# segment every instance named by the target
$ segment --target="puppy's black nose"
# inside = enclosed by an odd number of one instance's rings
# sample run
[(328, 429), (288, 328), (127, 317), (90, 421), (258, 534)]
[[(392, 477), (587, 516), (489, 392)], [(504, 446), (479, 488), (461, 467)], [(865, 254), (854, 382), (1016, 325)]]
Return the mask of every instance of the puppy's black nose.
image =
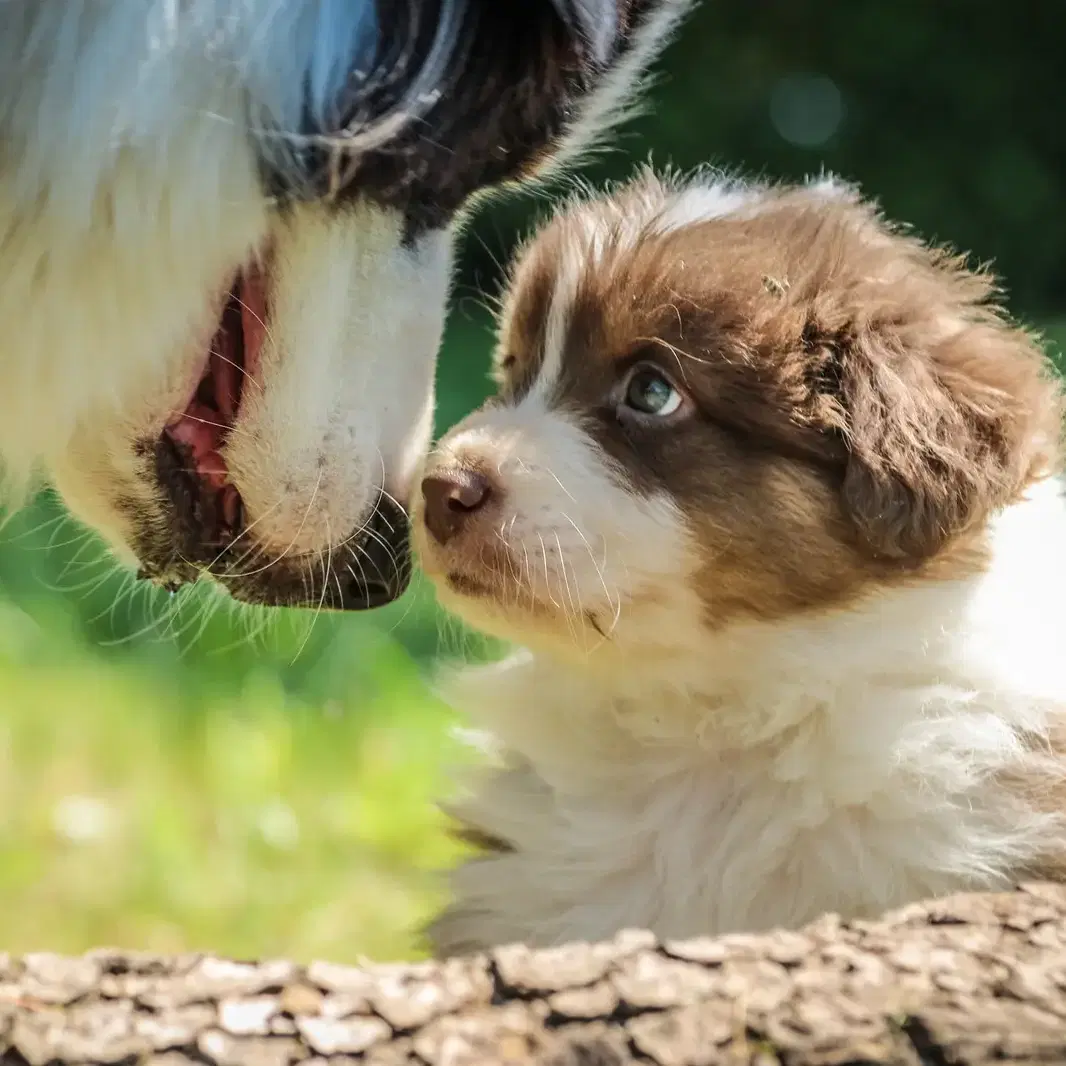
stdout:
[(424, 521), (429, 531), (438, 542), (444, 544), (458, 533), (469, 516), (484, 506), (492, 496), (492, 487), (485, 475), (469, 470), (456, 469), (432, 474), (423, 479), (421, 486), (424, 502)]

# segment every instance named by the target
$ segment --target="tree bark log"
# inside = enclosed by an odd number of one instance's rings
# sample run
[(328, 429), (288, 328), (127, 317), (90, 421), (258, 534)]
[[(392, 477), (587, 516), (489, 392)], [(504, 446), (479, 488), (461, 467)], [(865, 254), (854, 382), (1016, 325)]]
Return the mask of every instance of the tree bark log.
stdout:
[(104, 950), (73, 958), (52, 955), (0, 956), (0, 1036), (6, 1066), (76, 1066), (90, 1063), (171, 1066), (346, 1066), (349, 1062), (438, 1064), (539, 1063), (548, 1066), (608, 1066), (637, 1062), (673, 1066), (750, 1063), (809, 1066), (884, 1064), (975, 1066), (991, 1062), (1066, 1063), (1066, 887), (1034, 883), (999, 895), (958, 896), (905, 908), (878, 921), (845, 923), (829, 916), (798, 932), (659, 943), (646, 933), (624, 933), (609, 943), (533, 951), (517, 946), (446, 964), (376, 965), (358, 969), (324, 963), (238, 962), (200, 955), (165, 958)]

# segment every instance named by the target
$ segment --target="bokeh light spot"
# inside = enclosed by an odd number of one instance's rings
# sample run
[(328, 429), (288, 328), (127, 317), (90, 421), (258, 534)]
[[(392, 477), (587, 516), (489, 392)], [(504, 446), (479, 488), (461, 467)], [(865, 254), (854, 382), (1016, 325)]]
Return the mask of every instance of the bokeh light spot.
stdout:
[(799, 147), (817, 147), (829, 140), (838, 130), (844, 120), (844, 102), (841, 92), (832, 80), (822, 75), (801, 74), (784, 77), (778, 81), (771, 94), (769, 104), (770, 121), (783, 139)]

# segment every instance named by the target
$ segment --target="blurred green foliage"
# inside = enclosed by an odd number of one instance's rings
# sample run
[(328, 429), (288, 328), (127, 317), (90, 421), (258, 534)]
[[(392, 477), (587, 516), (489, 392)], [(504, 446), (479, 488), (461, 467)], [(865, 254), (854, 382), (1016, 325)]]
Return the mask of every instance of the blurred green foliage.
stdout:
[[(248, 612), (199, 590), (173, 598), (132, 583), (47, 494), (4, 524), (0, 547), (0, 949), (80, 948), (103, 942), (163, 949), (209, 947), (241, 954), (405, 955), (418, 951), (412, 932), (439, 894), (428, 871), (454, 855), (432, 806), (459, 751), (449, 735), (451, 715), (431, 698), (422, 676), (437, 654), (493, 655), (494, 647), (439, 617), (422, 582), (400, 604), (366, 617)], [(671, 48), (641, 118), (625, 127), (613, 150), (586, 168), (592, 180), (623, 176), (638, 160), (689, 167), (708, 162), (757, 174), (794, 178), (827, 169), (861, 183), (894, 216), (993, 263), (1007, 281), (1014, 312), (1057, 338), (1066, 312), (1066, 128), (1058, 117), (1064, 78), (1059, 60), (1066, 8), (1041, 0), (1010, 7), (982, 1), (713, 0), (702, 7)], [(482, 306), (515, 239), (547, 205), (543, 197), (516, 196), (490, 204), (468, 228), (439, 379), (439, 429), (453, 423), (486, 395), (491, 324)]]

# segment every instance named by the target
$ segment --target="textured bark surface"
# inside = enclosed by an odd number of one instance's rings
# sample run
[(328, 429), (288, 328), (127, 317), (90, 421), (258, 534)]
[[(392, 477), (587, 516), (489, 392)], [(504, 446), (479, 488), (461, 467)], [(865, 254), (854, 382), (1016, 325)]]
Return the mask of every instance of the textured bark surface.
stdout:
[(907, 908), (876, 922), (849, 923), (827, 918), (799, 932), (661, 944), (643, 933), (625, 934), (608, 943), (539, 951), (510, 946), (485, 957), (443, 964), (391, 965), (355, 969), (324, 963), (301, 966), (285, 961), (244, 963), (204, 956), (165, 958), (101, 951), (77, 958), (42, 955), (0, 958), (0, 1023), (4, 1064), (157, 1063), (161, 1066), (345, 1066), (346, 1062), (447, 1064), (528, 1063), (610, 1066), (633, 1062), (661, 1064), (881, 1064), (1066, 1063), (1066, 888), (1033, 884), (1002, 895), (962, 896)]

